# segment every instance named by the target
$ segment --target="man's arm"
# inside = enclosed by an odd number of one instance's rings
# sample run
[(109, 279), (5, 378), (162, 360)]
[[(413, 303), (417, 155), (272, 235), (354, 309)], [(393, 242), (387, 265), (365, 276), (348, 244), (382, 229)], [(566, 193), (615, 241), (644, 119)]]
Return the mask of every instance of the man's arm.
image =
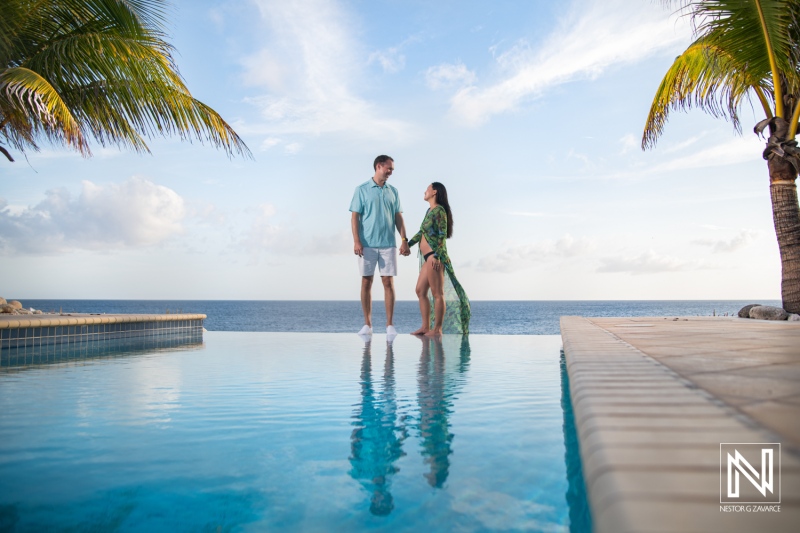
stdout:
[(359, 256), (363, 256), (363, 247), (359, 235), (360, 213), (355, 212), (351, 212), (351, 228), (354, 240), (354, 253)]
[(400, 234), (402, 242), (399, 250), (400, 254), (406, 256), (410, 255), (410, 249), (407, 238), (402, 213), (398, 212), (395, 215), (395, 223), (396, 227)]

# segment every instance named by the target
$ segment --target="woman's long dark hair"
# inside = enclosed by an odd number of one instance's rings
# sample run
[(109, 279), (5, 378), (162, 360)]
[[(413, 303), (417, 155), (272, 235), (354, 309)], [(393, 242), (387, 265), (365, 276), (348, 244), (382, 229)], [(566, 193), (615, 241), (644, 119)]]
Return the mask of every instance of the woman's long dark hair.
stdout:
[(445, 186), (439, 182), (433, 182), (432, 186), (436, 194), (436, 202), (445, 209), (447, 217), (447, 238), (451, 237), (453, 233), (453, 219)]

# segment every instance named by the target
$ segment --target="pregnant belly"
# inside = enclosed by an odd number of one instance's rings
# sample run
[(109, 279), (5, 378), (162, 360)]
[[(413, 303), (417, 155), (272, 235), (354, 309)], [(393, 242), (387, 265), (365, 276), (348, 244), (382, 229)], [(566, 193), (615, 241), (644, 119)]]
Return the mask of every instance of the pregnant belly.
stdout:
[(422, 236), (419, 244), (420, 248), (420, 252), (421, 252), (423, 256), (430, 252), (432, 252), (432, 250), (429, 244), (424, 236)]

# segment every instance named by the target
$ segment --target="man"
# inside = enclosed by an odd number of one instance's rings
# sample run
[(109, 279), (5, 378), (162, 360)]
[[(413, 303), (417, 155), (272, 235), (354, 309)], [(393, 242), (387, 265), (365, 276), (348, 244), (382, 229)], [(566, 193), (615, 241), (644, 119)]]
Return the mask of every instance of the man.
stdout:
[(351, 217), (351, 226), (354, 242), (354, 252), (359, 258), (359, 269), (362, 277), (361, 290), (361, 300), (365, 323), (358, 335), (372, 335), (371, 292), (376, 265), (379, 269), (384, 289), (387, 322), (386, 326), (387, 336), (390, 340), (398, 334), (393, 324), (393, 313), (395, 298), (393, 278), (397, 273), (397, 250), (395, 236), (395, 227), (401, 236), (400, 254), (407, 256), (411, 254), (406, 235), (401, 206), (397, 189), (386, 183), (394, 169), (394, 160), (386, 155), (380, 155), (374, 161), (373, 167), (375, 172), (372, 178), (356, 188), (350, 205)]

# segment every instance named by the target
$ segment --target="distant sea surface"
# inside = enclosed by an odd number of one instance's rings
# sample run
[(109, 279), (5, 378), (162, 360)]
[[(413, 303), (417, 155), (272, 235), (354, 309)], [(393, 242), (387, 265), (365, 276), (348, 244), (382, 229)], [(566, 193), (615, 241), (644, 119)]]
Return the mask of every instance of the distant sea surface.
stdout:
[[(364, 323), (359, 301), (252, 301), (230, 300), (49, 300), (19, 299), (25, 307), (67, 313), (136, 314), (197, 313), (206, 314), (205, 328), (210, 331), (313, 332), (357, 332)], [(659, 316), (664, 317), (692, 316), (735, 315), (741, 307), (751, 303), (780, 306), (780, 300), (710, 300), (686, 301), (671, 300), (663, 301), (471, 301), (472, 313), (470, 333), (504, 335), (560, 335), (559, 318), (570, 314), (590, 317), (609, 317)], [(421, 323), (417, 301), (397, 301), (395, 308), (394, 323), (399, 333), (407, 333), (418, 328)], [(373, 325), (375, 333), (382, 333), (385, 322), (384, 301), (374, 301), (373, 306)]]

